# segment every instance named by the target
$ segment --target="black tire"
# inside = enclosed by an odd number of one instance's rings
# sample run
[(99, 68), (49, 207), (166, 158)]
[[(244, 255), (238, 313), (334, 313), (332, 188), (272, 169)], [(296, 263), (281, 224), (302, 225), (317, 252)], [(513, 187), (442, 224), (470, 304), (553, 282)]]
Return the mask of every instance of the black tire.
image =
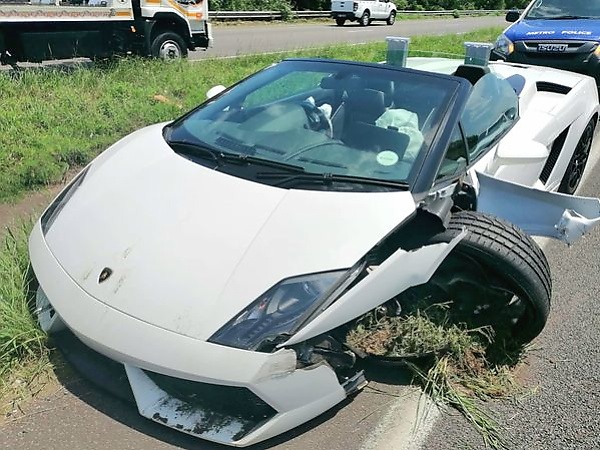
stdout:
[(346, 21), (346, 19), (341, 18), (337, 18), (336, 21), (337, 26), (344, 26)]
[(188, 50), (184, 40), (180, 35), (174, 32), (165, 32), (159, 34), (153, 39), (150, 50), (151, 56), (156, 58), (160, 58), (166, 60), (174, 60), (187, 57)]
[(386, 21), (387, 25), (394, 25), (396, 18), (396, 11), (392, 11)]
[(433, 285), (454, 302), (452, 309), (459, 321), (464, 317), (464, 321), (476, 326), (492, 326), (496, 332), (497, 337), (509, 340), (516, 344), (524, 344), (532, 340), (543, 330), (550, 311), (551, 285), (550, 270), (545, 256), (539, 246), (519, 228), (499, 218), (481, 213), (465, 211), (454, 214), (446, 231), (433, 237), (432, 243), (448, 242), (466, 229), (467, 233), (438, 269), (428, 284)]
[(592, 146), (596, 123), (596, 119), (594, 117), (586, 126), (578, 142), (573, 155), (566, 170), (558, 190), (559, 192), (571, 195), (575, 193), (583, 177), (584, 170), (587, 163)]
[(366, 27), (367, 26), (370, 24), (370, 14), (369, 10), (365, 10), (359, 21), (360, 26)]

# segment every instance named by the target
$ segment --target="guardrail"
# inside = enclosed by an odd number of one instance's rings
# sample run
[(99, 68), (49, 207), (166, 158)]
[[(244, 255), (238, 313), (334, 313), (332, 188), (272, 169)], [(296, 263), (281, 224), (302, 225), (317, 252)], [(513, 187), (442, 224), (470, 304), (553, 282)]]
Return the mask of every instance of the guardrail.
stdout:
[[(215, 11), (210, 13), (210, 17), (215, 20), (275, 20), (282, 19), (282, 13), (279, 11)], [(493, 14), (504, 14), (506, 10), (460, 10), (456, 11), (452, 10), (440, 11), (403, 11), (398, 11), (398, 15), (414, 15), (437, 16), (452, 16), (457, 12), (462, 16), (482, 15)], [(330, 17), (331, 11), (291, 11), (291, 17), (296, 18), (325, 18)]]

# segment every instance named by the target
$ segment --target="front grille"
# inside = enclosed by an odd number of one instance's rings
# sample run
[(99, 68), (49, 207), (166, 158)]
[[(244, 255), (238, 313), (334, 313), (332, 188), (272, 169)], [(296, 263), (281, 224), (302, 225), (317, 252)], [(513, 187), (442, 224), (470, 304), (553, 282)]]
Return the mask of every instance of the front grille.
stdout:
[(524, 53), (525, 57), (532, 60), (547, 60), (549, 59), (563, 61), (569, 61), (581, 59), (581, 55), (577, 53), (535, 53)]
[[(218, 441), (230, 443), (241, 439), (276, 415), (277, 411), (247, 388), (219, 385), (190, 381), (167, 376), (146, 370), (141, 371), (168, 396), (163, 397), (165, 402), (175, 400), (170, 404), (176, 407), (175, 414), (185, 419), (187, 415), (196, 419), (201, 418), (187, 430), (177, 423), (167, 424), (161, 415), (160, 404), (155, 414), (156, 420), (175, 429), (193, 434), (201, 437), (205, 434), (209, 438), (220, 434)], [(83, 343), (68, 330), (53, 335), (53, 341), (61, 351), (65, 357), (81, 374), (99, 387), (124, 400), (135, 403), (135, 398), (130, 386), (130, 382), (123, 365), (93, 350)], [(229, 434), (230, 430), (235, 430)]]
[(231, 440), (236, 441), (240, 439), (273, 417), (278, 412), (247, 388), (203, 383), (180, 379), (144, 370), (144, 372), (156, 385), (170, 396), (184, 403), (189, 410), (199, 410), (205, 413), (202, 422), (197, 424), (193, 434), (201, 434), (206, 430), (212, 430), (224, 428), (234, 422), (242, 424), (241, 429)]
[(570, 127), (567, 127), (554, 141), (548, 158), (539, 178), (544, 184), (547, 182), (554, 168), (562, 150), (568, 134)]
[(561, 94), (565, 95), (572, 91), (570, 87), (550, 82), (538, 81), (536, 84), (537, 90), (540, 92), (549, 92)]

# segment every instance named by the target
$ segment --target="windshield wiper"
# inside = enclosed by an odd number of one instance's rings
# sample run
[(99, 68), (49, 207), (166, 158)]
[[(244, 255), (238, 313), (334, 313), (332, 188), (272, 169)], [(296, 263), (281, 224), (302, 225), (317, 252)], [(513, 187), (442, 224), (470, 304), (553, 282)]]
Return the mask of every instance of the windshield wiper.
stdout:
[(275, 172), (260, 172), (256, 174), (257, 179), (275, 181), (272, 186), (280, 186), (291, 183), (311, 182), (326, 185), (330, 185), (333, 183), (348, 183), (369, 185), (392, 188), (393, 189), (408, 190), (410, 187), (408, 183), (400, 181), (375, 179), (357, 176), (332, 174), (333, 173), (314, 173), (308, 172), (292, 175)]
[(546, 18), (546, 20), (569, 20), (588, 19), (592, 19), (592, 17), (588, 16), (567, 15), (566, 15), (561, 15), (563, 16), (555, 16)]
[(215, 161), (218, 166), (222, 164), (224, 154), (218, 149), (206, 143), (202, 142), (176, 141), (166, 140), (167, 144), (173, 148), (176, 153), (199, 157)]
[[(279, 161), (271, 160), (264, 159), (249, 155), (228, 154), (224, 156), (227, 161), (237, 162), (241, 164), (256, 165), (280, 169), (290, 172), (301, 174), (303, 174), (305, 170), (303, 167)], [(279, 175), (290, 176), (287, 174), (278, 173)]]
[(249, 155), (224, 152), (216, 147), (201, 141), (196, 142), (182, 141), (166, 141), (177, 153), (206, 158), (215, 161), (218, 167), (225, 163), (231, 163), (243, 165), (256, 165), (279, 169), (289, 172), (296, 173), (303, 173), (305, 168), (283, 162), (264, 159)]

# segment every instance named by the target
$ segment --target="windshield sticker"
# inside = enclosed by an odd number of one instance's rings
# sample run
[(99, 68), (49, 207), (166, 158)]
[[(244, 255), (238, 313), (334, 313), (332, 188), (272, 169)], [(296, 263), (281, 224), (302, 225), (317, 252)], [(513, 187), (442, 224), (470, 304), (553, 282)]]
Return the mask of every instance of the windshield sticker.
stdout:
[(390, 166), (394, 165), (398, 162), (399, 158), (397, 154), (393, 151), (390, 150), (386, 150), (379, 153), (378, 153), (376, 158), (378, 163), (383, 166)]

